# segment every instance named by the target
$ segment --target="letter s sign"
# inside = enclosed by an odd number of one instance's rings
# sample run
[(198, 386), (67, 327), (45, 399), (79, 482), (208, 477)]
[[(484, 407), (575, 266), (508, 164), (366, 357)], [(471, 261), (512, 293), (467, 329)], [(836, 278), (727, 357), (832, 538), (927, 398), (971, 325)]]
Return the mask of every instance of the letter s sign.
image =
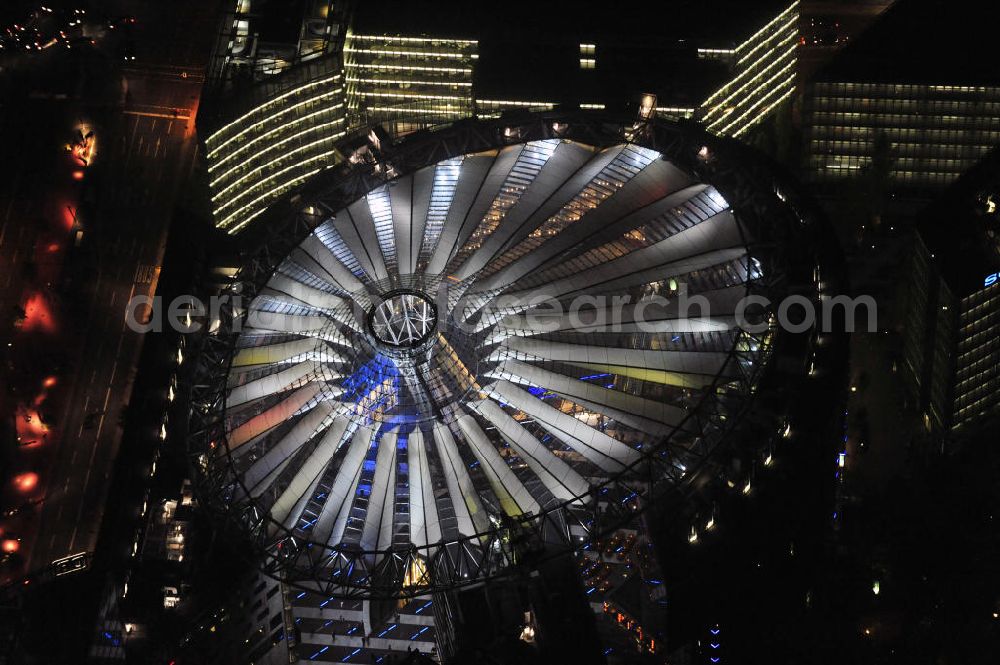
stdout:
[(984, 287), (988, 287), (1000, 281), (1000, 273), (995, 273), (990, 275), (985, 278)]

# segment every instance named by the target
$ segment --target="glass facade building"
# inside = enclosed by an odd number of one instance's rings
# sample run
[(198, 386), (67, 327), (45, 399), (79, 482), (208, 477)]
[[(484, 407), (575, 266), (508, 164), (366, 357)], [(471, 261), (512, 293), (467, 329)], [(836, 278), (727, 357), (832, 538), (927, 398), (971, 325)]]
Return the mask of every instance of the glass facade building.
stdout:
[(238, 232), (259, 215), (275, 200), (325, 167), (339, 160), (333, 144), (345, 135), (346, 127), (344, 78), (336, 55), (330, 55), (307, 63), (272, 83), (258, 88), (228, 115), (229, 120), (209, 133), (205, 141), (205, 151), (213, 214), (217, 227), (231, 233)]
[(807, 86), (804, 104), (808, 167), (814, 179), (823, 182), (835, 182), (854, 176), (870, 163), (876, 138), (883, 133), (891, 145), (892, 177), (896, 186), (907, 188), (943, 187), (949, 184), (983, 158), (1000, 140), (1000, 86), (972, 86), (869, 82), (819, 81)]
[(1000, 216), (995, 203), (1000, 192), (1000, 152), (995, 150), (929, 205), (918, 221), (918, 236), (907, 250), (906, 276), (902, 330), (902, 368), (928, 431), (958, 440), (969, 440), (994, 426), (1000, 414), (1000, 263)]
[(768, 116), (770, 112), (794, 94), (799, 36), (799, 2), (797, 0), (734, 49), (698, 48), (699, 57), (707, 59), (720, 59), (730, 65), (732, 78), (705, 100), (696, 116), (711, 132), (739, 137)]
[(380, 35), (361, 35), (348, 32), (344, 49), (344, 65), (348, 104), (352, 117), (352, 124), (370, 124), (393, 118), (423, 119), (427, 122), (441, 123), (473, 115), (473, 69), (478, 56), (478, 44), (476, 40)]
[(959, 430), (976, 427), (976, 423), (994, 419), (1000, 414), (1000, 283), (995, 283), (962, 299), (954, 400), (954, 429)]
[(860, 173), (886, 142), (890, 151), (876, 156), (891, 163), (892, 186), (912, 198), (933, 198), (928, 193), (942, 190), (983, 158), (990, 149), (1000, 143), (1000, 83), (993, 46), (997, 14), (992, 7), (962, 0), (953, 3), (900, 0), (884, 11), (870, 27), (840, 50), (805, 86), (802, 111), (806, 143), (806, 164), (814, 181), (836, 183)]

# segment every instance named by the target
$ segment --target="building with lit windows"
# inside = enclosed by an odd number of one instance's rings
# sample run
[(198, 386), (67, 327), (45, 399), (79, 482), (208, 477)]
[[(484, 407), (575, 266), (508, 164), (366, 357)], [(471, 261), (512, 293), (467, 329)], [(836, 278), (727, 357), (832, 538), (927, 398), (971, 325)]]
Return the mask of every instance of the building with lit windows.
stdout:
[(348, 32), (344, 52), (344, 66), (350, 112), (358, 117), (358, 124), (367, 124), (371, 119), (401, 117), (437, 123), (452, 121), (473, 115), (473, 68), (478, 57), (477, 41), (473, 40), (377, 35), (361, 35)]
[[(506, 111), (544, 111), (558, 107), (617, 111), (632, 106), (642, 93), (661, 117), (695, 119), (716, 133), (740, 137), (794, 93), (799, 1), (749, 3), (724, 1), (680, 9), (678, 20), (653, 31), (602, 13), (600, 22), (586, 12), (563, 13), (533, 6), (518, 19), (524, 29), (515, 34), (462, 13), (431, 25), (418, 8), (401, 6), (390, 12), (365, 4), (353, 11), (326, 0), (296, 2), (293, 8), (266, 0), (240, 0), (223, 21), (209, 82), (206, 109), (200, 114), (216, 226), (237, 234), (280, 196), (302, 185), (312, 175), (343, 160), (331, 147), (349, 129), (381, 123), (394, 135), (466, 117), (496, 118)], [(601, 38), (581, 38), (580, 34), (601, 34)]]
[(328, 55), (304, 64), (264, 88), (254, 88), (238, 103), (227, 106), (229, 120), (212, 131), (204, 141), (212, 208), (216, 226), (231, 233), (237, 232), (263, 212), (274, 200), (339, 159), (333, 144), (345, 135), (347, 126), (345, 83), (337, 55)]
[[(959, 323), (959, 336), (954, 404), (954, 427), (956, 431), (974, 429), (983, 422), (993, 421), (1000, 413), (1000, 282), (987, 276), (985, 283), (991, 284), (962, 299)], [(997, 273), (990, 273), (994, 278)]]
[(903, 369), (927, 429), (936, 434), (946, 434), (957, 440), (978, 435), (995, 424), (1000, 412), (1000, 218), (995, 202), (1000, 201), (1000, 154), (996, 150), (952, 186), (924, 212), (910, 255), (903, 335)]
[(712, 132), (737, 137), (743, 135), (794, 93), (797, 73), (797, 51), (799, 39), (799, 2), (796, 0), (763, 26), (733, 48), (698, 48), (698, 56), (707, 59), (719, 59), (728, 65), (731, 78), (704, 100), (693, 115)]
[(962, 0), (956, 3), (920, 0), (900, 0), (867, 31), (835, 57), (805, 88), (803, 116), (807, 145), (807, 166), (814, 181), (836, 185), (870, 165), (877, 137), (884, 135), (889, 142), (893, 187), (926, 197), (928, 191), (944, 188), (981, 159), (993, 147), (1000, 144), (1000, 79), (990, 46), (999, 14), (995, 7)]
[[(239, 235), (252, 251), (233, 282), (244, 305), (224, 305), (219, 325), (203, 338), (190, 394), (191, 440), (203, 502), (285, 587), (295, 632), (273, 647), (319, 662), (365, 662), (412, 648), (466, 663), (480, 644), (509, 640), (547, 663), (569, 648), (587, 656), (573, 662), (601, 662), (601, 640), (625, 662), (636, 653), (665, 654), (660, 601), (667, 595), (648, 534), (635, 532), (635, 511), (654, 502), (681, 525), (683, 543), (695, 543), (718, 527), (711, 495), (733, 488), (746, 495), (787, 438), (793, 416), (777, 392), (809, 375), (837, 345), (782, 330), (768, 309), (752, 311), (753, 331), (739, 327), (740, 298), (752, 293), (779, 303), (789, 283), (818, 303), (820, 289), (835, 286), (823, 222), (805, 214), (793, 187), (751, 162), (741, 147), (688, 124), (579, 110), (460, 122), (400, 137), (368, 130), (346, 136), (334, 147), (344, 158), (271, 205)], [(582, 298), (598, 308), (580, 325), (568, 305)], [(608, 324), (609, 297), (628, 298), (618, 324)], [(690, 295), (710, 304), (694, 318), (680, 303)], [(768, 410), (743, 427), (754, 400), (767, 398)], [(562, 617), (573, 615), (573, 631), (596, 622), (603, 629), (568, 635)], [(640, 307), (638, 300), (655, 294), (669, 302)], [(513, 620), (520, 632), (503, 633)]]
[(289, 71), (301, 64), (341, 50), (345, 32), (347, 3), (331, 0), (227, 0), (207, 77), (210, 88), (232, 92), (241, 90), (250, 84), (264, 82)]

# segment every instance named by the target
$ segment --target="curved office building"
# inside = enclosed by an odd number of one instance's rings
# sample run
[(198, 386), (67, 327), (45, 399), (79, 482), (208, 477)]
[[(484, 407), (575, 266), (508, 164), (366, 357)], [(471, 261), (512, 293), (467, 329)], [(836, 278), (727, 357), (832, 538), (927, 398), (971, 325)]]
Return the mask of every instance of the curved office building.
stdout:
[[(238, 277), (241, 302), (224, 314), (220, 330), (209, 339), (204, 387), (194, 392), (195, 446), (214, 502), (266, 552), (270, 570), (333, 593), (405, 597), (482, 580), (514, 564), (525, 546), (580, 542), (628, 517), (656, 496), (682, 496), (714, 481), (732, 453), (743, 421), (785, 338), (766, 307), (744, 307), (748, 294), (777, 300), (794, 273), (814, 289), (819, 275), (802, 220), (773, 183), (739, 160), (739, 149), (693, 128), (664, 123), (634, 125), (602, 117), (549, 115), (523, 116), (518, 122), (468, 121), (390, 143), (369, 133), (342, 148), (351, 159), (320, 174), (258, 221), (262, 248)], [(767, 432), (782, 430), (777, 415)]]

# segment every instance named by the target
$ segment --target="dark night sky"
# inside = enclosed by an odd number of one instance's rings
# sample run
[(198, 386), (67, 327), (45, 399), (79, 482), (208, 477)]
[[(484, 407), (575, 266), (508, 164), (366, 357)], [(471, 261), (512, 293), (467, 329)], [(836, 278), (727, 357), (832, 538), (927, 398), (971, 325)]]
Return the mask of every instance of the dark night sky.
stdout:
[(827, 80), (875, 81), (962, 85), (1000, 84), (1000, 74), (996, 46), (997, 27), (1000, 23), (1000, 3), (981, 0), (908, 0), (896, 4), (869, 30), (850, 46), (821, 73), (820, 78)]
[(768, 18), (790, 3), (786, 0), (668, 0), (655, 3), (614, 3), (583, 0), (572, 2), (565, 0), (515, 0), (494, 4), (470, 2), (466, 0), (379, 0), (372, 2), (361, 0), (357, 6), (356, 25), (359, 32), (367, 29), (405, 33), (431, 32), (455, 37), (494, 38), (566, 37), (570, 40), (603, 37), (654, 39), (664, 41), (709, 37), (718, 40), (745, 38)]
[[(477, 70), (477, 88), (484, 97), (580, 102), (623, 99), (636, 92), (653, 92), (669, 105), (696, 105), (725, 78), (726, 68), (718, 62), (698, 59), (695, 49), (699, 46), (733, 47), (752, 34), (790, 3), (785, 0), (719, 1), (676, 0), (656, 4), (642, 3), (612, 4), (587, 0), (579, 2), (514, 0), (493, 6), (458, 0), (381, 0), (357, 4), (354, 28), (359, 33), (427, 34), (478, 39), (481, 58)], [(596, 42), (598, 69), (590, 72), (578, 71), (579, 43)]]

